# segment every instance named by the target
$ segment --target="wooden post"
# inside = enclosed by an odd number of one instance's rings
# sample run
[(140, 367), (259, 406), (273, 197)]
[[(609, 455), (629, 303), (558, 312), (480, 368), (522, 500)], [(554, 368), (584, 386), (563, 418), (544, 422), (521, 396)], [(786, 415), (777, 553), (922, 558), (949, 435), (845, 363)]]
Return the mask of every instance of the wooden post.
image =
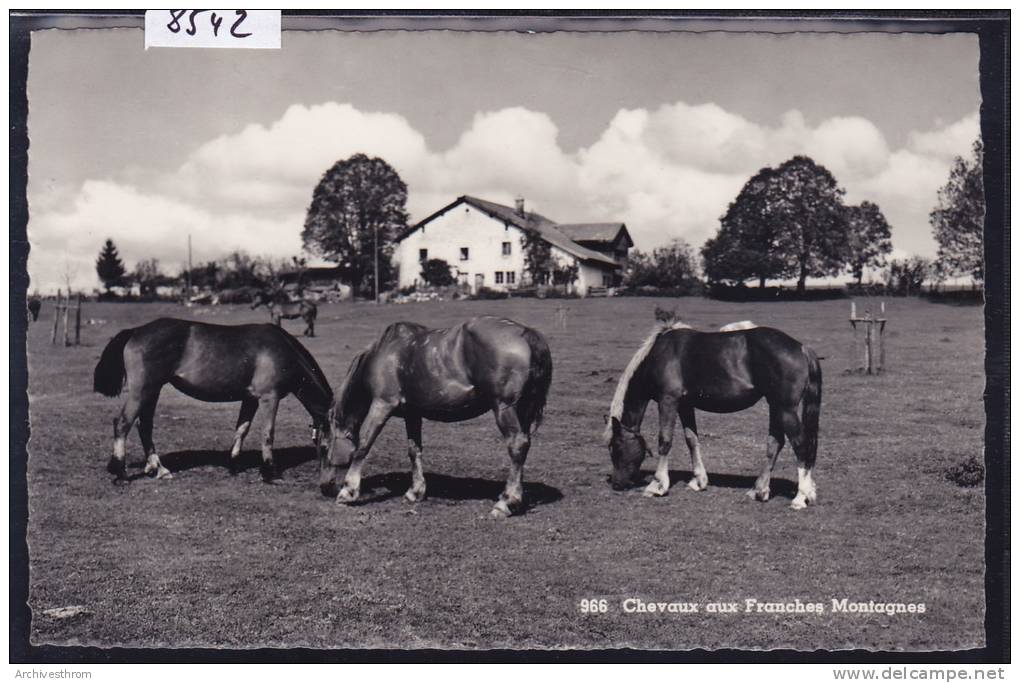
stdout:
[(51, 344), (56, 344), (58, 325), (59, 323), (61, 299), (62, 294), (60, 289), (58, 289), (54, 311), (55, 311), (51, 339)]
[(75, 319), (75, 346), (80, 345), (81, 312), (82, 304), (82, 294), (79, 292), (77, 296)]
[(70, 346), (69, 331), (69, 323), (70, 295), (70, 290), (68, 291), (63, 310), (63, 324), (64, 328), (63, 335), (64, 347)]

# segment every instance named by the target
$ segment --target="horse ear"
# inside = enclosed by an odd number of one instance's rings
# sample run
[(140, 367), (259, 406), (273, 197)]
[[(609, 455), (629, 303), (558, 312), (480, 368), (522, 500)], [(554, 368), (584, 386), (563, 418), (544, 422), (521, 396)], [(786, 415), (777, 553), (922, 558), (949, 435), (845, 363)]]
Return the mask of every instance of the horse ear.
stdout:
[(622, 425), (618, 418), (614, 417), (611, 418), (612, 431), (614, 435), (619, 435), (622, 431)]

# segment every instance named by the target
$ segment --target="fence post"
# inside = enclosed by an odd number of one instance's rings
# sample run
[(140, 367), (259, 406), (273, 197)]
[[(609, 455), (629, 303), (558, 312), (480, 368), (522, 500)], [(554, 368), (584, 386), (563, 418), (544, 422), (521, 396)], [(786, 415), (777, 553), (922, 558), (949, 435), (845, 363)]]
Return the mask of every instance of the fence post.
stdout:
[(69, 325), (68, 327), (69, 320), (70, 298), (71, 293), (70, 289), (65, 300), (65, 304), (63, 310), (63, 324), (64, 328), (63, 335), (64, 347), (70, 346), (69, 333)]
[(58, 289), (54, 311), (54, 319), (51, 337), (51, 345), (56, 343), (60, 312), (60, 305), (62, 293), (60, 289)]
[(77, 296), (76, 312), (75, 317), (75, 346), (80, 345), (81, 312), (82, 304), (82, 299), (83, 297), (80, 291)]

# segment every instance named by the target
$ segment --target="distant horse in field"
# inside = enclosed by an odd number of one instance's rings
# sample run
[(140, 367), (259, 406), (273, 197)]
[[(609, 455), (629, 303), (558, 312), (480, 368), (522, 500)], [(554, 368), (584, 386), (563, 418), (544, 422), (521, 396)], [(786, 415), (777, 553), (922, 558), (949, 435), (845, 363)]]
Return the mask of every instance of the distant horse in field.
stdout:
[(266, 305), (274, 325), (282, 326), (281, 319), (292, 319), (301, 318), (307, 324), (302, 336), (314, 337), (314, 325), (317, 315), (317, 308), (315, 304), (306, 300), (294, 301), (289, 301), (283, 292), (272, 294), (264, 290), (256, 293), (251, 307), (253, 310), (261, 305)]
[(816, 458), (822, 385), (822, 372), (816, 353), (779, 330), (754, 325), (748, 321), (729, 325), (718, 332), (698, 332), (679, 321), (657, 326), (633, 356), (620, 379), (613, 398), (606, 432), (613, 468), (610, 483), (617, 490), (636, 486), (641, 463), (650, 451), (639, 431), (649, 401), (659, 403), (658, 465), (653, 481), (644, 489), (647, 496), (664, 496), (669, 488), (668, 460), (676, 420), (679, 415), (692, 462), (693, 477), (688, 486), (697, 491), (707, 488), (708, 478), (701, 456), (694, 409), (718, 413), (729, 413), (747, 409), (764, 397), (769, 404), (769, 426), (765, 462), (759, 477), (748, 495), (764, 501), (769, 499), (771, 474), (786, 439), (790, 440), (798, 462), (798, 492), (790, 506), (800, 510), (817, 499), (812, 473)]
[(140, 327), (121, 331), (106, 346), (94, 371), (94, 391), (110, 397), (118, 396), (126, 382), (127, 398), (114, 423), (114, 447), (108, 470), (120, 479), (125, 478), (125, 440), (136, 418), (139, 422), (138, 430), (146, 458), (145, 473), (160, 478), (171, 477), (170, 472), (161, 464), (152, 440), (153, 420), (160, 391), (168, 383), (186, 395), (207, 402), (241, 402), (230, 457), (231, 472), (236, 472), (236, 460), (256, 412), (261, 405), (267, 416), (263, 434), (261, 474), (267, 482), (278, 476), (272, 453), (277, 410), (280, 400), (293, 393), (313, 418), (313, 440), (318, 450), (328, 427), (327, 417), (333, 394), (324, 374), (312, 356), (297, 340), (277, 326), (266, 324), (226, 326), (162, 317)]
[(331, 443), (320, 465), (320, 486), (325, 496), (336, 491), (337, 468), (350, 463), (343, 485), (336, 497), (338, 503), (352, 503), (359, 497), (362, 465), (373, 443), (391, 415), (404, 418), (412, 470), (411, 485), (404, 498), (413, 503), (425, 497), (426, 485), (422, 468), (422, 419), (450, 422), (464, 421), (492, 411), (509, 453), (510, 468), (506, 486), (491, 512), (493, 517), (506, 517), (521, 509), (523, 496), (522, 476), (533, 430), (541, 421), (552, 374), (552, 362), (547, 342), (539, 332), (507, 319), (484, 316), (448, 329), (430, 329), (416, 323), (400, 322), (390, 325), (372, 346), (355, 357), (331, 407)]
[(33, 297), (27, 302), (27, 307), (31, 317), (32, 322), (37, 321), (41, 310), (42, 302), (38, 297)]

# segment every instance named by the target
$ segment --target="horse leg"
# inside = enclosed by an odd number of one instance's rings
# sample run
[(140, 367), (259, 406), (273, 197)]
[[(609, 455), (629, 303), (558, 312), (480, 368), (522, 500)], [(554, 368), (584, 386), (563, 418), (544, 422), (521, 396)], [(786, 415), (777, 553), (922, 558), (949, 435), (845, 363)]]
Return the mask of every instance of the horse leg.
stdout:
[(408, 441), (408, 455), (411, 461), (412, 468), (411, 477), (411, 485), (404, 497), (410, 502), (417, 502), (425, 498), (426, 488), (426, 483), (423, 472), (422, 421), (421, 416), (409, 415), (405, 417), (405, 425)]
[(129, 389), (129, 394), (119, 414), (113, 421), (114, 434), (113, 453), (107, 465), (108, 472), (115, 475), (118, 481), (126, 480), (126, 438), (130, 431), (132, 426), (138, 415), (144, 402), (140, 392)]
[(146, 458), (146, 463), (144, 469), (145, 474), (151, 476), (155, 475), (157, 479), (169, 479), (173, 477), (168, 469), (162, 465), (156, 451), (152, 437), (155, 408), (158, 400), (158, 394), (141, 406), (138, 418), (138, 431)]
[(266, 423), (263, 429), (262, 454), (262, 462), (260, 468), (260, 472), (265, 482), (269, 483), (280, 477), (278, 470), (274, 462), (272, 450), (275, 433), (275, 424), (280, 398), (275, 392), (260, 397), (260, 403), (265, 407)]
[(238, 468), (237, 463), (237, 459), (241, 452), (243, 446), (243, 442), (250, 429), (254, 416), (258, 410), (259, 400), (252, 398), (247, 398), (242, 400), (240, 410), (235, 429), (235, 438), (230, 452), (229, 467), (231, 475), (237, 474)]
[(665, 496), (670, 486), (668, 466), (668, 457), (671, 449), (676, 420), (678, 415), (676, 401), (672, 397), (664, 396), (659, 402), (659, 409), (658, 462), (654, 478), (643, 491), (643, 495), (647, 497)]
[(359, 445), (351, 456), (351, 461), (345, 476), (344, 484), (336, 498), (337, 504), (343, 504), (355, 502), (360, 494), (361, 472), (365, 460), (375, 440), (378, 436), (395, 406), (380, 400), (374, 400), (371, 405), (360, 430)]
[(788, 409), (783, 411), (782, 417), (784, 430), (793, 448), (798, 461), (798, 492), (789, 506), (794, 509), (802, 509), (816, 500), (816, 490), (812, 475), (815, 458), (815, 454), (809, 452), (807, 440), (805, 436), (802, 422), (794, 409)]
[(708, 488), (708, 475), (700, 453), (700, 446), (694, 409), (690, 407), (683, 407), (678, 410), (683, 429), (686, 444), (690, 453), (693, 477), (688, 483), (688, 487), (696, 491), (702, 491)]
[(498, 427), (506, 443), (510, 460), (509, 474), (505, 488), (490, 513), (493, 518), (500, 519), (508, 517), (520, 510), (523, 500), (523, 469), (530, 446), (530, 438), (527, 432), (522, 428), (517, 414), (513, 406), (501, 404), (494, 411)]
[(766, 447), (766, 455), (762, 470), (755, 483), (753, 488), (747, 492), (748, 497), (764, 502), (770, 498), (770, 485), (771, 475), (776, 463), (779, 454), (785, 443), (783, 415), (781, 410), (770, 405), (769, 424), (769, 430)]

